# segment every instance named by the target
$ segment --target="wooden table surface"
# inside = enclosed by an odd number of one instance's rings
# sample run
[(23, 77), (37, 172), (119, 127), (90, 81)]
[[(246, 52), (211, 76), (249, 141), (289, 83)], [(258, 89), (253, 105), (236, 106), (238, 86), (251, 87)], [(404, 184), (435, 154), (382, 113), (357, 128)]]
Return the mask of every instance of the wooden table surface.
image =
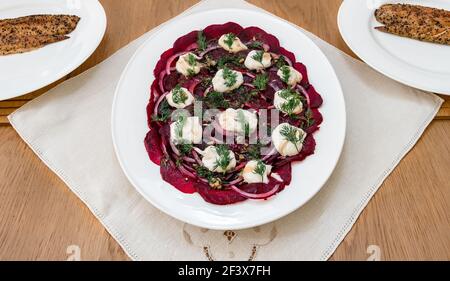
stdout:
[[(350, 232), (334, 254), (331, 260), (364, 260), (378, 256), (383, 260), (450, 259), (450, 120), (434, 120), (418, 143), (393, 172), (370, 202)], [(67, 253), (69, 245), (79, 245), (82, 260), (124, 260), (128, 257), (87, 208), (34, 154), (10, 126), (0, 126), (0, 260), (65, 260), (71, 255)], [(0, 112), (5, 114), (68, 78), (75, 76), (100, 62), (135, 38), (193, 5), (198, 0), (133, 0), (127, 1), (101, 0), (108, 17), (108, 27), (105, 37), (97, 51), (76, 71), (45, 89), (11, 101), (0, 103)], [(249, 0), (254, 4), (307, 29), (350, 55), (355, 56), (344, 43), (338, 31), (336, 23), (337, 12), (342, 0)], [(448, 101), (440, 113), (440, 119), (446, 119), (450, 114)], [(1, 117), (0, 122), (5, 123), (5, 118)]]

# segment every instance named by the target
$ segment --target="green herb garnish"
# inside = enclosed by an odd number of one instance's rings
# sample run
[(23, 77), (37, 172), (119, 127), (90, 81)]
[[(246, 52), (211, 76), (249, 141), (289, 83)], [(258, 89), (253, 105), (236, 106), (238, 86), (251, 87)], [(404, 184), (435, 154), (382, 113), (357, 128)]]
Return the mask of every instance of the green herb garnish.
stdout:
[(223, 93), (213, 91), (209, 93), (208, 93), (206, 97), (204, 99), (205, 103), (207, 104), (209, 108), (227, 108), (229, 107), (229, 103), (225, 98)]
[(188, 56), (188, 64), (193, 67), (195, 67), (197, 65), (197, 61), (195, 56), (191, 53), (189, 53)]
[(208, 179), (208, 181), (213, 177), (213, 173), (210, 170), (203, 166), (198, 166), (196, 169), (197, 175), (202, 178)]
[(153, 115), (152, 117), (152, 121), (157, 122), (164, 122), (168, 120), (170, 118), (172, 110), (171, 109), (166, 99), (164, 99), (161, 103), (159, 107), (159, 114), (157, 115)]
[(268, 75), (265, 72), (264, 74), (260, 74), (256, 76), (253, 82), (253, 84), (258, 90), (262, 91), (266, 90), (269, 79)]
[(183, 129), (186, 123), (187, 119), (188, 118), (184, 115), (180, 115), (177, 120), (175, 126), (175, 134), (179, 140), (183, 138)]
[(280, 133), (287, 141), (288, 141), (294, 144), (296, 148), (297, 151), (299, 151), (298, 147), (298, 143), (302, 141), (303, 135), (298, 129), (290, 125), (285, 125), (281, 128)]
[(281, 67), (282, 75), (281, 80), (286, 83), (288, 83), (291, 73), (290, 67), (286, 66), (282, 66), (284, 67)]
[(230, 34), (226, 34), (225, 37), (224, 43), (230, 48), (231, 48), (236, 38), (236, 35), (232, 33), (228, 33)]
[(258, 160), (257, 163), (257, 165), (254, 170), (253, 173), (257, 174), (261, 176), (262, 181), (264, 181), (264, 175), (266, 171), (266, 165), (262, 162), (264, 161)]
[(258, 140), (256, 144), (252, 144), (248, 146), (247, 150), (247, 154), (250, 159), (255, 160), (260, 159), (261, 157), (261, 151), (262, 145), (259, 140)]
[(276, 67), (280, 69), (281, 68), (286, 65), (287, 65), (287, 63), (284, 56), (280, 56), (276, 63)]
[(178, 85), (172, 90), (172, 98), (173, 102), (177, 104), (181, 104), (186, 103), (184, 102), (188, 99), (188, 95), (185, 92), (181, 87), (182, 86)]
[(262, 64), (263, 57), (264, 53), (263, 51), (256, 51), (254, 55), (252, 57), (254, 60), (260, 62)]
[(246, 46), (252, 49), (255, 49), (262, 48), (263, 44), (261, 41), (253, 41), (251, 42)]
[(218, 159), (216, 160), (215, 167), (217, 168), (219, 167), (225, 172), (232, 160), (230, 155), (230, 151), (226, 145), (222, 144), (221, 145), (217, 145), (215, 148), (218, 155)]
[(235, 85), (237, 81), (237, 73), (231, 70), (227, 67), (225, 66), (223, 69), (223, 77), (225, 81), (225, 85), (228, 87), (231, 87)]
[(278, 95), (282, 98), (286, 100), (286, 102), (281, 105), (281, 110), (289, 115), (292, 115), (295, 110), (302, 102), (302, 97), (295, 91), (291, 89), (283, 89)]
[(250, 126), (248, 121), (245, 116), (244, 111), (241, 109), (239, 109), (237, 114), (238, 120), (244, 133), (244, 135), (245, 137), (250, 135)]
[(235, 56), (223, 56), (219, 58), (217, 62), (217, 67), (220, 69), (224, 68), (226, 65), (231, 64), (238, 66), (242, 66), (242, 62), (241, 64), (242, 59), (241, 57)]
[(197, 43), (199, 50), (203, 51), (206, 50), (207, 46), (206, 36), (205, 38), (203, 31), (199, 31), (197, 35)]
[(314, 120), (312, 115), (312, 111), (308, 108), (305, 113), (305, 120), (306, 118), (305, 127), (303, 128), (308, 128), (312, 126), (315, 122), (315, 120)]
[(181, 156), (185, 156), (191, 153), (192, 149), (193, 149), (193, 145), (191, 144), (180, 144), (176, 146), (179, 151), (181, 155)]

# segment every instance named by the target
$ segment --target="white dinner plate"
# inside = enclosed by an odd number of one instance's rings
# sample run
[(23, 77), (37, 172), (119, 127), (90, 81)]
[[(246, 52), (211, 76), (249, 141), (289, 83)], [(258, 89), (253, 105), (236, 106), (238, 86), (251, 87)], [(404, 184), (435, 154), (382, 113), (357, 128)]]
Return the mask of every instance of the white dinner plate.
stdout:
[[(128, 179), (147, 200), (164, 212), (187, 223), (210, 229), (239, 229), (251, 227), (270, 222), (288, 214), (301, 206), (315, 195), (328, 179), (336, 165), (344, 143), (346, 124), (345, 104), (340, 84), (331, 65), (317, 46), (304, 34), (292, 25), (263, 13), (237, 9), (223, 9), (193, 14), (173, 21), (151, 36), (136, 53), (124, 71), (116, 90), (112, 114), (112, 136), (118, 159)], [(249, 200), (236, 204), (224, 206), (214, 205), (206, 202), (197, 194), (184, 194), (162, 180), (159, 167), (150, 161), (144, 145), (144, 139), (148, 131), (146, 109), (150, 94), (149, 89), (154, 79), (152, 73), (160, 56), (165, 50), (169, 49), (177, 38), (194, 30), (200, 30), (211, 24), (225, 23), (229, 21), (237, 22), (244, 27), (257, 26), (278, 37), (282, 45), (295, 53), (308, 68), (311, 82), (323, 97), (324, 103), (321, 109), (324, 119), (321, 129), (315, 134), (317, 144), (316, 153), (302, 162), (293, 164), (293, 179), (291, 184), (283, 191), (266, 201), (257, 201)]]
[(23, 95), (48, 85), (54, 82), (68, 74), (79, 66), (93, 53), (100, 43), (106, 30), (106, 16), (103, 8), (97, 0), (0, 0), (0, 19), (13, 18), (37, 14), (67, 14), (80, 16), (81, 19), (76, 29), (69, 35), (70, 39), (55, 43), (27, 53), (4, 56), (0, 56), (0, 100), (3, 100)]
[(393, 35), (375, 30), (375, 26), (383, 26), (374, 17), (375, 10), (385, 3), (397, 3), (414, 4), (450, 10), (450, 0), (396, 0), (392, 1), (384, 0), (345, 0), (342, 4), (338, 16), (338, 24), (342, 37), (355, 54), (372, 67), (383, 74), (401, 83), (423, 90), (443, 94), (450, 95), (450, 46), (428, 43)]

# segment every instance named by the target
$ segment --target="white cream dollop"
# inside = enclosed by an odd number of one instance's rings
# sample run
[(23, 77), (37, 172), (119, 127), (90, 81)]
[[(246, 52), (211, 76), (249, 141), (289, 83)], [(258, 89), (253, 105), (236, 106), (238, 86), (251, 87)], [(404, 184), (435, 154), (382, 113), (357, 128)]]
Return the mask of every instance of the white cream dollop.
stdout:
[[(175, 108), (180, 109), (184, 108), (190, 105), (194, 102), (194, 96), (190, 93), (188, 89), (182, 87), (180, 88), (175, 88), (169, 92), (166, 96), (166, 99), (170, 106), (171, 106)], [(185, 95), (186, 99), (185, 98), (184, 102), (177, 103), (173, 100), (174, 95)], [(182, 92), (177, 92), (180, 91)]]
[(248, 49), (246, 45), (242, 43), (240, 39), (236, 36), (235, 37), (230, 47), (226, 42), (230, 34), (224, 34), (219, 38), (218, 43), (222, 48), (231, 53), (236, 53)]
[(247, 110), (239, 109), (228, 108), (228, 109), (220, 113), (218, 117), (218, 121), (221, 128), (227, 131), (233, 132), (243, 135), (245, 132), (245, 123), (248, 124), (249, 134), (252, 134), (257, 128), (258, 123), (258, 119), (256, 113)]
[(272, 166), (270, 165), (265, 165), (265, 170), (262, 176), (261, 175), (256, 173), (255, 170), (258, 164), (258, 161), (254, 160), (250, 160), (243, 169), (242, 176), (245, 182), (250, 183), (265, 183), (265, 184), (269, 183), (269, 178), (267, 177), (271, 174)]
[[(283, 66), (277, 71), (277, 75), (286, 83), (289, 85), (293, 86), (302, 81), (303, 77), (301, 73), (294, 68), (290, 66)], [(284, 72), (289, 73), (288, 78), (286, 81), (285, 78)]]
[[(246, 67), (250, 70), (259, 70), (267, 68), (271, 66), (272, 57), (269, 53), (261, 51), (251, 50), (248, 54), (246, 58), (244, 63)], [(259, 55), (257, 54), (262, 54), (261, 59), (261, 61), (254, 59)]]
[[(301, 128), (298, 128), (287, 123), (282, 123), (275, 128), (272, 133), (272, 142), (274, 146), (280, 155), (285, 156), (292, 156), (297, 155), (301, 151), (303, 146), (303, 142), (307, 135)], [(288, 141), (281, 133), (281, 131), (284, 127), (296, 130), (296, 134), (298, 141), (295, 143)]]
[(302, 112), (303, 110), (303, 105), (301, 101), (299, 99), (298, 105), (291, 111), (293, 112), (287, 112), (283, 109), (283, 105), (285, 104), (291, 99), (295, 98), (296, 97), (291, 97), (287, 99), (283, 97), (282, 96), (282, 92), (285, 90), (280, 90), (275, 93), (273, 103), (275, 107), (276, 108), (280, 111), (290, 114), (298, 114)]
[(199, 73), (202, 67), (202, 64), (197, 61), (201, 58), (190, 52), (189, 52), (185, 54), (180, 56), (176, 64), (176, 70), (180, 73), (186, 76), (194, 75)]
[(180, 120), (173, 122), (170, 126), (170, 141), (175, 144), (200, 144), (202, 141), (203, 130), (198, 116), (192, 117), (186, 117), (184, 124), (180, 131), (178, 126), (181, 126)]
[(202, 164), (209, 170), (213, 172), (224, 173), (233, 169), (236, 167), (236, 161), (235, 154), (230, 150), (228, 150), (230, 160), (228, 165), (225, 170), (220, 166), (217, 165), (217, 161), (220, 159), (220, 155), (219, 155), (215, 146), (209, 146), (203, 151), (197, 151), (203, 156), (202, 159)]
[(230, 70), (233, 76), (234, 75), (236, 79), (236, 80), (234, 84), (230, 85), (228, 84), (230, 81), (224, 78), (224, 71), (225, 70), (221, 69), (216, 74), (212, 80), (213, 87), (215, 91), (224, 93), (225, 92), (229, 92), (240, 87), (244, 82), (243, 76), (241, 72), (233, 70)]

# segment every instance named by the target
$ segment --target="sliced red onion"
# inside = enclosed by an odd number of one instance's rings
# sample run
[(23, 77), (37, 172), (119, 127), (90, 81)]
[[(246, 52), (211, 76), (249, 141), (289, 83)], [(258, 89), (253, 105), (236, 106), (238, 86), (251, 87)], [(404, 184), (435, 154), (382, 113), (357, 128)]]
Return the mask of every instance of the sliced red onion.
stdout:
[(182, 165), (183, 165), (185, 169), (195, 174), (196, 173), (195, 169), (187, 164), (183, 163)]
[(269, 152), (269, 153), (262, 158), (262, 161), (266, 161), (268, 159), (276, 153), (277, 153), (277, 151), (275, 147), (273, 147)]
[(293, 65), (292, 61), (286, 56), (283, 55), (283, 56), (285, 60), (288, 64), (288, 65), (292, 67)]
[(246, 72), (242, 72), (243, 74), (249, 76), (249, 77), (254, 79), (256, 77), (253, 73), (245, 71)]
[(194, 158), (188, 157), (184, 156), (186, 157), (181, 158), (185, 161), (191, 163), (197, 163), (197, 162)]
[(185, 52), (180, 52), (172, 56), (167, 60), (166, 65), (166, 74), (169, 75), (171, 71), (171, 66), (174, 60), (179, 57), (188, 53), (187, 51), (183, 51)]
[(179, 171), (184, 175), (191, 178), (196, 179), (197, 177), (192, 173), (187, 170), (181, 165), (179, 166), (178, 167)]
[(278, 183), (273, 189), (267, 192), (259, 194), (254, 194), (246, 192), (240, 189), (234, 185), (231, 185), (230, 188), (242, 196), (249, 199), (266, 199), (272, 196), (277, 193), (280, 187), (280, 186)]
[(165, 93), (159, 97), (159, 98), (155, 105), (154, 111), (155, 117), (158, 113), (158, 110), (160, 105), (163, 100), (169, 93), (170, 92), (167, 92)]
[(209, 47), (204, 51), (199, 54), (199, 57), (202, 58), (208, 53), (214, 50), (221, 48), (219, 45), (213, 45)]
[(270, 87), (276, 92), (280, 90), (281, 90), (274, 82), (276, 81), (271, 81), (269, 84)]
[(243, 85), (251, 88), (253, 89), (256, 87), (252, 84), (248, 83), (244, 83)]
[(270, 46), (269, 45), (264, 43), (262, 46), (265, 52), (268, 52), (270, 50)]
[(193, 151), (192, 149), (192, 152), (193, 156), (197, 163), (197, 164), (202, 165), (203, 165), (203, 164), (199, 156), (197, 150), (196, 152), (195, 147)]
[(238, 177), (238, 178), (228, 183), (223, 185), (224, 186), (228, 186), (235, 185), (243, 181), (243, 178), (242, 177)]
[(173, 142), (169, 141), (172, 151), (174, 152), (177, 157), (178, 155), (179, 157), (180, 153), (176, 146)]
[(194, 94), (195, 88), (199, 85), (201, 81), (197, 79), (195, 79), (190, 86), (188, 90), (189, 90), (190, 93)]
[(296, 85), (298, 86), (296, 86), (299, 91), (306, 97), (307, 102), (307, 106), (310, 107), (311, 104), (309, 95), (304, 87), (299, 84)]

